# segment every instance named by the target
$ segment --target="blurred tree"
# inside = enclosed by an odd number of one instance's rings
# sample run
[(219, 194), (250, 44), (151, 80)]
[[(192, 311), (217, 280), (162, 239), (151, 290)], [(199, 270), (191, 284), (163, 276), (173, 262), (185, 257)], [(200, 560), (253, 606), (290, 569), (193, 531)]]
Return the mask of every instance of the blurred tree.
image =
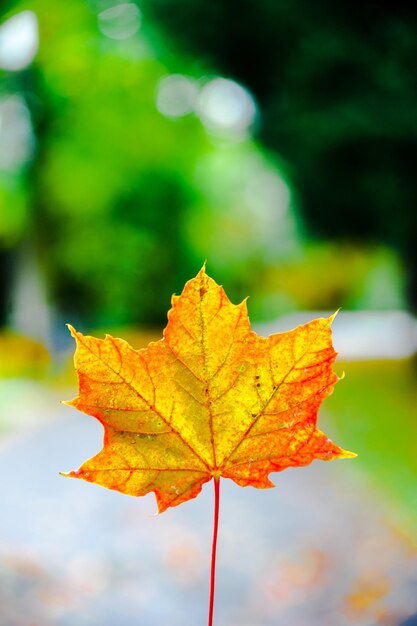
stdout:
[[(31, 120), (30, 133), (36, 140), (36, 149), (25, 162), (17, 189), (26, 191), (25, 218), (13, 242), (14, 250), (25, 236), (35, 240), (53, 303), (72, 320), (98, 326), (163, 322), (169, 298), (208, 258), (214, 271), (221, 269), (233, 298), (242, 298), (250, 289), (253, 294), (262, 289), (259, 273), (298, 247), (294, 216), (290, 209), (290, 191), (276, 164), (257, 148), (245, 126), (240, 136), (211, 133), (196, 105), (177, 117), (158, 110), (158, 89), (165, 78), (175, 79), (171, 67), (185, 74), (181, 81), (199, 93), (205, 88), (191, 77), (205, 72), (193, 61), (175, 55), (152, 24), (133, 2), (117, 5), (101, 0), (75, 0), (57, 4), (48, 0), (9, 2), (12, 17), (30, 9), (39, 26), (39, 50), (31, 65), (17, 72), (6, 72), (0, 77), (4, 92), (20, 98), (23, 115)], [(248, 125), (257, 111), (249, 93), (231, 81), (226, 81), (226, 93), (242, 98), (249, 111)], [(17, 198), (4, 205), (6, 216), (16, 215)], [(270, 316), (278, 312), (270, 307)]]
[(141, 4), (178, 44), (181, 39), (183, 50), (204, 58), (215, 67), (248, 85), (260, 102), (263, 122), (259, 135), (266, 145), (278, 151), (292, 165), (293, 181), (298, 191), (301, 210), (312, 234), (342, 240), (365, 241), (384, 241), (402, 253), (408, 270), (410, 302), (417, 308), (417, 212), (414, 205), (417, 194), (417, 179), (413, 171), (417, 155), (417, 82), (415, 70), (417, 51), (417, 12), (414, 3), (386, 1), (380, 2), (367, 1), (357, 4), (302, 0), (242, 0), (238, 3), (222, 0), (143, 0)]
[[(155, 106), (156, 84), (169, 71), (155, 57), (147, 36), (119, 38), (121, 28), (141, 27), (139, 12), (133, 13), (126, 24), (113, 20), (100, 23), (101, 13), (82, 0), (56, 4), (46, 0), (29, 2), (8, 3), (15, 12), (30, 8), (36, 14), (40, 30), (40, 48), (34, 64), (23, 72), (3, 72), (1, 84), (4, 93), (17, 93), (30, 111), (37, 147), (33, 160), (18, 172), (25, 181), (16, 186), (21, 194), (26, 187), (30, 187), (30, 200), (26, 205), (26, 218), (18, 228), (6, 230), (12, 246), (27, 235), (35, 239), (47, 278), (50, 294), (61, 310), (90, 325), (161, 321), (169, 298), (197, 268), (186, 243), (182, 225), (184, 212), (196, 193), (189, 184), (196, 157), (208, 148), (206, 135), (196, 119), (174, 124), (159, 113)], [(18, 211), (17, 196), (3, 203), (3, 214), (11, 221)], [(2, 266), (7, 270), (6, 256)]]
[[(0, 73), (0, 116), (12, 120), (0, 129), (9, 128), (5, 162), (0, 140), (0, 268), (8, 284), (19, 246), (26, 237), (35, 240), (53, 303), (74, 321), (81, 320), (90, 326), (162, 321), (170, 297), (207, 258), (214, 273), (220, 271), (234, 300), (252, 292), (255, 316), (270, 319), (290, 309), (345, 306), (402, 306), (400, 272), (377, 245), (370, 251), (353, 247), (351, 240), (383, 238), (413, 258), (413, 212), (408, 210), (415, 185), (412, 165), (415, 148), (410, 111), (405, 104), (405, 84), (413, 95), (413, 84), (405, 67), (413, 43), (407, 44), (407, 23), (388, 39), (387, 51), (377, 52), (373, 24), (368, 38), (350, 14), (325, 3), (318, 4), (242, 0), (238, 14), (234, 3), (151, 0), (118, 4), (108, 0), (71, 0), (58, 4), (50, 0), (11, 0), (1, 7), (5, 19), (25, 15), (39, 24), (39, 50), (26, 66)], [(223, 89), (212, 102), (226, 120), (242, 109), (250, 112), (241, 135), (221, 133), (201, 104), (214, 85)], [(312, 234), (350, 240), (342, 247), (303, 245), (294, 206), (301, 203)], [(177, 78), (196, 101), (185, 112), (173, 114), (178, 98), (161, 104), (161, 85), (178, 85)], [(251, 126), (257, 110), (245, 83), (255, 92), (262, 105), (261, 139), (275, 151), (275, 156), (251, 139)], [(388, 268), (398, 289), (381, 299), (378, 278)], [(212, 74), (213, 67), (241, 80), (243, 87)], [(0, 325), (7, 318), (10, 292), (4, 288)], [(370, 281), (374, 286), (372, 299), (362, 296)], [(398, 51), (393, 68), (381, 62)], [(179, 40), (184, 50), (177, 54)]]

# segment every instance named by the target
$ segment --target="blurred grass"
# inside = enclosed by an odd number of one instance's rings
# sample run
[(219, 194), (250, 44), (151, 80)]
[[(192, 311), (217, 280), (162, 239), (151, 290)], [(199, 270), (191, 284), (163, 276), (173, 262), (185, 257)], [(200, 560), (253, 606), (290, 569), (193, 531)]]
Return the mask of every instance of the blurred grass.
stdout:
[(359, 458), (355, 461), (366, 472), (377, 489), (381, 489), (392, 504), (392, 508), (408, 523), (417, 524), (417, 424), (415, 408), (417, 405), (416, 362), (412, 359), (387, 361), (373, 361), (338, 363), (336, 368), (338, 372), (345, 371), (346, 376), (337, 386), (333, 395), (326, 399), (324, 406), (326, 411), (330, 414), (337, 434), (337, 440), (340, 445), (357, 453)]
[(6, 330), (0, 333), (0, 378), (20, 377), (37, 379), (44, 378), (47, 373), (50, 363), (50, 355), (47, 349), (40, 343), (32, 339), (18, 334), (10, 330)]

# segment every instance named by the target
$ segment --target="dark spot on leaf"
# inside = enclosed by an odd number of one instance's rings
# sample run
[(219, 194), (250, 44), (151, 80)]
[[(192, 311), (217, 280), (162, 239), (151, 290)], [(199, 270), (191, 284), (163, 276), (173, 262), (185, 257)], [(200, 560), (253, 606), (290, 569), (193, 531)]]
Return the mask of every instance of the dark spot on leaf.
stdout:
[(200, 287), (199, 294), (200, 292), (200, 297), (202, 298), (205, 294), (207, 291), (208, 290), (204, 287)]

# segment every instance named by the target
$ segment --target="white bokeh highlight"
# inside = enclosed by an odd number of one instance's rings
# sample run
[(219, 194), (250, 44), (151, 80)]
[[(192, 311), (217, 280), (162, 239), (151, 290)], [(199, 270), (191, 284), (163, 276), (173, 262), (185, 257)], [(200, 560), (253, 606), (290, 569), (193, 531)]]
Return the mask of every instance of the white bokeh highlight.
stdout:
[(213, 131), (221, 131), (237, 135), (244, 135), (248, 129), (254, 122), (257, 110), (255, 102), (250, 92), (233, 80), (222, 78), (215, 78), (203, 86), (200, 92), (198, 102), (197, 113), (205, 127)]
[(128, 39), (134, 35), (139, 31), (142, 21), (142, 16), (140, 11), (136, 4), (130, 3), (121, 3), (100, 12), (98, 16), (98, 24), (100, 32), (108, 38), (116, 40), (123, 40)]
[(33, 153), (34, 143), (34, 138), (29, 111), (22, 96), (16, 94), (9, 95), (0, 100), (0, 171), (14, 171), (27, 162)]
[(198, 96), (199, 91), (197, 82), (191, 78), (180, 74), (175, 74), (164, 77), (160, 81), (157, 88), (156, 106), (159, 112), (168, 117), (176, 118), (181, 117), (194, 112)]
[(12, 71), (18, 71), (23, 69), (30, 65), (37, 53), (39, 46), (39, 35), (38, 22), (35, 12), (27, 10), (16, 14), (3, 23), (0, 27), (0, 67), (5, 70)]

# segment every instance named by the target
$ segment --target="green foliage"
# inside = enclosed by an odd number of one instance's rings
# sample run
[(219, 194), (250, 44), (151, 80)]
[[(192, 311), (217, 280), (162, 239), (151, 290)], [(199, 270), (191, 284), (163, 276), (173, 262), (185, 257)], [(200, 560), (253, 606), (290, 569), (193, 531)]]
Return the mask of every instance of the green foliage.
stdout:
[(282, 155), (291, 166), (292, 179), (298, 194), (301, 211), (311, 235), (344, 241), (385, 242), (401, 252), (408, 268), (409, 298), (417, 307), (417, 214), (415, 207), (417, 184), (413, 166), (417, 157), (415, 62), (417, 54), (417, 30), (414, 5), (366, 2), (351, 4), (337, 2), (301, 0), (296, 2), (261, 0), (241, 0), (238, 10), (234, 3), (221, 0), (205, 1), (144, 0), (144, 6), (171, 35), (175, 34), (183, 50), (212, 60), (218, 69), (248, 85), (259, 101), (262, 112), (261, 140), (267, 146)]
[(337, 416), (334, 422), (338, 437), (348, 446), (355, 442), (359, 465), (367, 471), (370, 479), (377, 488), (385, 493), (401, 515), (415, 525), (417, 518), (417, 499), (415, 485), (415, 479), (417, 471), (417, 459), (414, 445), (409, 445), (417, 438), (417, 426), (415, 418), (415, 408), (417, 400), (415, 380), (415, 362), (411, 360), (399, 360), (395, 361), (350, 362), (345, 365), (348, 374), (342, 384), (338, 386), (338, 393), (328, 399), (326, 408), (332, 416)]
[[(231, 3), (195, 3), (143, 2), (141, 27), (134, 36), (120, 40), (107, 37), (100, 29), (100, 12), (108, 6), (102, 2), (36, 0), (28, 2), (9, 2), (7, 17), (27, 8), (35, 12), (39, 23), (40, 48), (31, 66), (19, 72), (3, 72), (0, 76), (0, 97), (17, 96), (29, 109), (35, 145), (24, 163), (0, 176), (0, 248), (18, 251), (19, 241), (35, 238), (51, 300), (62, 311), (90, 326), (158, 322), (172, 294), (207, 259), (213, 272), (220, 272), (236, 300), (252, 292), (255, 319), (271, 319), (293, 307), (314, 308), (345, 306), (403, 306), (401, 268), (390, 258), (379, 267), (389, 269), (389, 297), (367, 299), (365, 291), (380, 246), (356, 246), (356, 238), (384, 237), (400, 246), (414, 231), (406, 220), (392, 220), (391, 207), (411, 192), (410, 184), (399, 185), (395, 160), (402, 153), (370, 148), (367, 136), (377, 137), (378, 123), (359, 102), (370, 102), (369, 88), (360, 82), (371, 71), (372, 47), (342, 21), (322, 19), (306, 6), (303, 21), (289, 3), (243, 2), (239, 21)], [(275, 150), (269, 153), (248, 135), (237, 138), (217, 135), (204, 127), (199, 111), (177, 118), (166, 117), (157, 110), (156, 97), (160, 80), (178, 71), (190, 76), (199, 90), (215, 68), (253, 88), (261, 103), (260, 137)], [(341, 249), (308, 240), (305, 216), (313, 232), (355, 239)], [(396, 121), (396, 136), (407, 125), (407, 115)], [(343, 157), (348, 141), (353, 147), (349, 163)], [(357, 42), (357, 54), (348, 62), (353, 42)], [(189, 58), (187, 51), (198, 51), (197, 60)]]

